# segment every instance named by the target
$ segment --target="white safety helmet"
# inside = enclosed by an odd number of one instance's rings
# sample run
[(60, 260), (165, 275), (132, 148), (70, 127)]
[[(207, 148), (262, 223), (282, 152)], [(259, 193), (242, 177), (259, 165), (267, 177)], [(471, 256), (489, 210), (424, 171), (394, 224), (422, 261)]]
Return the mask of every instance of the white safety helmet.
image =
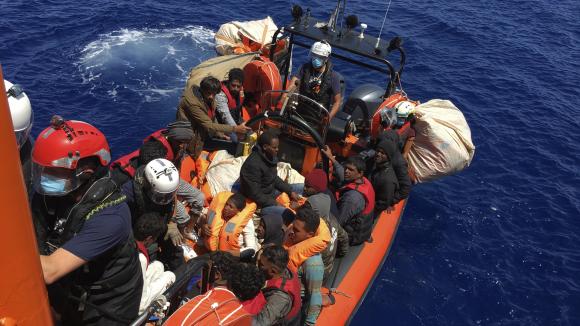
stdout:
[(316, 55), (320, 57), (327, 58), (330, 56), (331, 52), (331, 46), (325, 41), (318, 41), (320, 42), (316, 42), (311, 46), (310, 53), (312, 55)]
[(148, 163), (145, 167), (144, 175), (150, 186), (147, 192), (150, 199), (155, 203), (159, 205), (164, 205), (168, 204), (173, 200), (179, 184), (180, 180), (179, 172), (171, 161), (164, 159), (155, 159)]
[(414, 113), (414, 110), (416, 105), (413, 103), (409, 101), (404, 101), (400, 102), (395, 105), (395, 109), (399, 118), (407, 118), (410, 114)]
[(32, 117), (33, 115), (30, 101), (26, 93), (24, 93), (19, 85), (12, 84), (10, 81), (4, 80), (4, 84), (5, 88), (13, 124), (13, 128), (17, 139), (19, 149), (27, 140), (32, 126)]

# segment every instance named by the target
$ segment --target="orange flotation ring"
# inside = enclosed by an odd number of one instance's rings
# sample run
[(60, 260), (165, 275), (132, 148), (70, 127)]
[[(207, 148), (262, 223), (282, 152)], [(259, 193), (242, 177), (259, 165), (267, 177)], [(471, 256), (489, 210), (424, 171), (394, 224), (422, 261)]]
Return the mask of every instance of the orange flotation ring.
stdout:
[(270, 101), (276, 99), (270, 99), (270, 96), (266, 96), (268, 91), (279, 90), (282, 88), (281, 77), (278, 69), (275, 64), (268, 59), (263, 57), (260, 59), (252, 61), (244, 67), (244, 90), (247, 94), (252, 92), (254, 101), (259, 105), (261, 110), (269, 109)]
[(289, 258), (288, 268), (297, 273), (297, 271), (304, 261), (312, 256), (322, 252), (327, 246), (330, 241), (331, 237), (330, 231), (325, 221), (321, 217), (320, 224), (314, 236), (297, 244), (290, 246), (285, 244), (286, 249), (288, 250)]
[(252, 316), (245, 310), (240, 302), (234, 294), (224, 287), (217, 287), (202, 295), (196, 296), (178, 309), (167, 319), (163, 325), (170, 326), (186, 325), (207, 326), (219, 325), (240, 326), (251, 325), (252, 321)]

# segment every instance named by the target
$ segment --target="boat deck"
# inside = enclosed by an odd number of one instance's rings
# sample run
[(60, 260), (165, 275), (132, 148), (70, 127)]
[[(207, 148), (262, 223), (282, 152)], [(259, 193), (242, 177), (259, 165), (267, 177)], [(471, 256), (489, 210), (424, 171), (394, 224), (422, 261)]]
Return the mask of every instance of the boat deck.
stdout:
[(394, 210), (390, 213), (383, 212), (375, 223), (372, 234), (372, 242), (367, 242), (362, 245), (351, 248), (345, 257), (335, 259), (334, 267), (325, 284), (326, 288), (334, 288), (347, 295), (335, 294), (336, 304), (323, 308), (316, 324), (323, 325), (341, 325), (348, 324), (356, 312), (381, 269), (383, 264), (387, 257), (396, 234), (406, 203), (406, 199), (396, 204)]

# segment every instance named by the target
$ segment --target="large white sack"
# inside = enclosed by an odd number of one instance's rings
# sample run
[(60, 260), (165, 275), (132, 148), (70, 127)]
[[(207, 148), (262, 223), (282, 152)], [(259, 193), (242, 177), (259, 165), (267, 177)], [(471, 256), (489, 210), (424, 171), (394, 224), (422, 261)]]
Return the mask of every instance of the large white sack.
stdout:
[(415, 107), (415, 113), (417, 120), (414, 126), (416, 133), (415, 140), (410, 152), (408, 163), (415, 173), (417, 182), (426, 182), (457, 173), (467, 167), (473, 159), (475, 148), (471, 138), (471, 132), (463, 114), (450, 100), (435, 99)]
[(239, 29), (239, 33), (250, 39), (255, 42), (259, 43), (263, 45), (266, 44), (271, 43), (273, 36), (278, 28), (274, 22), (268, 15), (265, 19), (252, 21), (242, 22), (233, 22)]
[(216, 52), (221, 55), (228, 55), (233, 54), (233, 49), (239, 46), (243, 46), (241, 38), (238, 33), (239, 29), (235, 24), (231, 23), (226, 23), (221, 25), (219, 29), (214, 36), (216, 45), (215, 46)]
[(234, 184), (239, 178), (241, 167), (247, 157), (240, 157), (236, 158), (224, 150), (220, 150), (216, 154), (210, 164), (206, 173), (206, 179), (209, 185), (213, 197), (214, 196), (221, 191), (231, 191)]
[[(222, 191), (232, 191), (232, 188), (239, 178), (241, 168), (247, 156), (239, 157), (234, 157), (225, 150), (221, 150), (217, 152), (209, 166), (206, 174), (206, 178), (213, 196)], [(281, 179), (290, 184), (297, 184), (304, 183), (304, 177), (297, 171), (292, 169), (290, 163), (280, 162), (277, 165), (277, 174)]]
[(224, 55), (233, 54), (233, 49), (237, 47), (243, 47), (241, 36), (244, 36), (262, 45), (269, 44), (278, 28), (269, 15), (266, 19), (244, 22), (234, 21), (227, 23), (221, 25), (217, 33), (215, 34), (216, 50), (220, 55)]

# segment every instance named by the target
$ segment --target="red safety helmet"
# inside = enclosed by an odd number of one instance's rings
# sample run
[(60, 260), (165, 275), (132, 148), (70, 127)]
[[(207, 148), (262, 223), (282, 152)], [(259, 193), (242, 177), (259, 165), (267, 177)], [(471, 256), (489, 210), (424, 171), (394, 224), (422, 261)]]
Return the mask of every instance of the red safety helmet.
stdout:
[(87, 171), (78, 171), (78, 164), (79, 160), (90, 157), (97, 157), (102, 166), (107, 166), (111, 159), (110, 148), (104, 134), (93, 126), (85, 122), (71, 120), (65, 121), (61, 116), (53, 116), (50, 126), (41, 132), (36, 141), (32, 153), (33, 171), (32, 175), (35, 188), (41, 194), (57, 196), (65, 195), (78, 188), (82, 184), (78, 177)]

